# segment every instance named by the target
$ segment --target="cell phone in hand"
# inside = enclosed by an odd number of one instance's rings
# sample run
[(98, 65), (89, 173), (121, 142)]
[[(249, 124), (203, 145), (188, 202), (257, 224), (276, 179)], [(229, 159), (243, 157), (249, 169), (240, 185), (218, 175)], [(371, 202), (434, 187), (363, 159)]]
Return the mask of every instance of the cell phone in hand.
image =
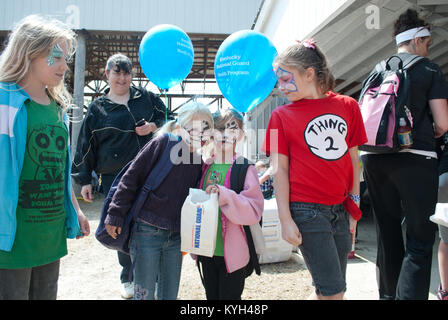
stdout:
[(143, 126), (146, 122), (146, 120), (144, 119), (139, 120), (136, 124), (136, 128), (137, 127)]

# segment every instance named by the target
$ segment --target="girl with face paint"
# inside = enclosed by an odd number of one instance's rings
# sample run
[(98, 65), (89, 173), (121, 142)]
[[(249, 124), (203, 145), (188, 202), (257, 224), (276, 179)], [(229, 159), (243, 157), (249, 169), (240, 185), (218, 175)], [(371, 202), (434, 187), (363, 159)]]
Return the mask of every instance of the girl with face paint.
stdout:
[(0, 57), (0, 120), (0, 139), (0, 206), (0, 299), (56, 299), (60, 257), (67, 255), (67, 245), (66, 238), (80, 238), (89, 234), (89, 223), (80, 209), (71, 187), (70, 170), (71, 163), (70, 159), (68, 118), (65, 111), (71, 100), (64, 84), (64, 76), (68, 68), (67, 64), (74, 51), (76, 44), (75, 35), (68, 27), (57, 21), (49, 21), (37, 16), (28, 16), (18, 24), (9, 37), (7, 45)]
[(237, 156), (235, 149), (237, 144), (243, 137), (243, 116), (232, 109), (214, 114), (214, 129), (212, 138), (213, 144), (213, 156), (205, 162), (200, 187), (208, 193), (218, 193), (220, 216), (217, 233), (216, 247), (213, 258), (198, 256), (198, 263), (202, 264), (205, 292), (208, 300), (240, 300), (244, 288), (244, 284), (250, 259), (249, 251), (245, 234), (241, 226), (255, 224), (260, 221), (264, 205), (264, 199), (259, 186), (257, 172), (254, 165), (249, 165), (244, 181), (244, 189), (240, 192), (234, 188), (232, 171), (236, 170), (237, 166), (244, 162), (244, 158)]
[(178, 291), (181, 272), (182, 258), (180, 232), (180, 225), (181, 209), (190, 189), (197, 187), (202, 173), (202, 158), (199, 152), (201, 148), (209, 139), (213, 124), (212, 114), (206, 106), (196, 102), (192, 102), (181, 107), (178, 111), (178, 118), (165, 124), (154, 138), (139, 152), (131, 165), (122, 178), (110, 205), (105, 222), (107, 231), (111, 237), (115, 238), (120, 235), (124, 219), (129, 209), (137, 197), (137, 192), (144, 183), (146, 178), (159, 160), (169, 139), (175, 139), (179, 141), (171, 150), (170, 157), (173, 167), (159, 187), (151, 193), (140, 212), (130, 239), (130, 255), (134, 265), (134, 299), (151, 300), (155, 299), (155, 290), (157, 282), (157, 300), (176, 300)]
[(291, 46), (278, 56), (274, 64), (279, 89), (292, 104), (276, 108), (271, 116), (262, 150), (271, 157), (274, 168), (274, 187), (282, 229), (283, 239), (295, 246), (299, 246), (311, 272), (316, 290), (311, 299), (342, 299), (346, 289), (345, 274), (347, 259), (355, 233), (356, 221), (360, 218), (359, 201), (360, 178), (358, 156), (358, 146), (366, 142), (364, 126), (357, 102), (350, 98), (333, 93), (335, 81), (328, 67), (326, 59), (312, 38)]

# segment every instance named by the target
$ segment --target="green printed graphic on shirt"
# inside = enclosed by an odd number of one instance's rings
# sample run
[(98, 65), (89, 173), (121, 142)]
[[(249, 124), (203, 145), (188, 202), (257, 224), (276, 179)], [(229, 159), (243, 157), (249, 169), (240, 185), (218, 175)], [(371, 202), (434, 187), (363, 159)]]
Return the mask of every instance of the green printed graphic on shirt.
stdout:
[[(213, 163), (209, 168), (206, 174), (203, 185), (203, 191), (210, 185), (224, 185), (226, 175), (231, 165), (232, 164), (219, 164)], [(221, 211), (221, 210), (219, 210), (219, 215), (217, 232), (216, 245), (214, 256), (224, 256), (223, 240), (222, 235)]]
[(25, 102), (27, 114), (27, 140), (23, 166), (19, 182), (19, 198), (16, 212), (17, 220), (17, 229), (14, 244), (11, 252), (0, 251), (0, 268), (27, 268), (47, 264), (60, 258), (67, 253), (64, 200), (65, 184), (64, 180), (67, 151), (68, 132), (61, 116), (61, 111), (54, 101), (49, 105), (41, 105), (32, 101)]

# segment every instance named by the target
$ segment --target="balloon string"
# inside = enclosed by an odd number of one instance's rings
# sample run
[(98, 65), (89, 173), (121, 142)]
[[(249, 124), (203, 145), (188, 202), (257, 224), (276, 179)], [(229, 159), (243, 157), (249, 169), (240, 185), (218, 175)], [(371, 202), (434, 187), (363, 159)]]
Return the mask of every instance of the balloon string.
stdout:
[(166, 108), (165, 113), (165, 123), (169, 122), (168, 121), (167, 117), (168, 113), (168, 103), (167, 90), (162, 91), (164, 92), (165, 98), (165, 106), (166, 106), (165, 110)]

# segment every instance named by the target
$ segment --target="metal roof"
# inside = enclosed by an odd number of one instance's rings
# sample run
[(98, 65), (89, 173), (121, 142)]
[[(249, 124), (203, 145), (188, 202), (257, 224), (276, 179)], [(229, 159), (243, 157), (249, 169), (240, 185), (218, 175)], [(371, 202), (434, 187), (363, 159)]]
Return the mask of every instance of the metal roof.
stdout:
[[(214, 82), (214, 58), (221, 44), (232, 32), (251, 28), (259, 10), (262, 0), (134, 0), (130, 1), (118, 0), (80, 0), (76, 1), (68, 0), (18, 0), (14, 1), (0, 0), (0, 52), (11, 27), (24, 17), (30, 14), (40, 14), (58, 19), (72, 26), (86, 41), (86, 60), (85, 83), (89, 89), (86, 95), (97, 96), (104, 90), (105, 80), (104, 70), (107, 60), (111, 55), (119, 52), (125, 54), (132, 60), (134, 68), (134, 81), (138, 81), (140, 85), (145, 86), (150, 82), (143, 73), (139, 64), (138, 53), (140, 42), (146, 32), (152, 27), (158, 24), (173, 24), (178, 26), (186, 32), (193, 42), (195, 57), (192, 69), (186, 80), (181, 84), (182, 92), (187, 84), (194, 81)], [(69, 87), (73, 88), (74, 63), (71, 72), (66, 76)], [(190, 96), (183, 93), (174, 96)], [(211, 98), (215, 98), (216, 94), (212, 94)]]
[[(409, 8), (417, 9), (426, 20), (433, 24), (432, 32), (433, 44), (430, 50), (429, 58), (440, 66), (446, 77), (448, 76), (448, 0), (349, 0), (337, 3), (333, 3), (328, 0), (317, 0), (306, 2), (291, 0), (266, 0), (255, 28), (269, 35), (280, 52), (296, 40), (302, 40), (308, 38), (314, 38), (328, 59), (331, 69), (337, 80), (336, 91), (358, 99), (361, 88), (361, 84), (378, 62), (387, 58), (397, 52), (397, 48), (393, 34), (393, 25), (397, 18)], [(260, 151), (261, 144), (264, 139), (264, 133), (271, 114), (275, 108), (288, 102), (278, 89), (274, 89), (270, 96), (258, 106), (248, 113), (248, 127), (246, 131), (254, 133), (245, 146), (246, 155), (253, 161), (266, 157)], [(329, 10), (319, 10), (323, 6), (334, 6)], [(299, 19), (284, 19), (296, 15)]]
[(342, 7), (307, 36), (306, 38), (314, 38), (327, 57), (332, 70), (337, 80), (336, 91), (357, 98), (361, 88), (361, 84), (373, 68), (377, 62), (390, 56), (396, 52), (397, 48), (393, 34), (393, 25), (398, 17), (409, 8), (417, 9), (422, 17), (432, 24), (432, 34), (433, 44), (430, 50), (429, 59), (438, 64), (446, 76), (448, 76), (448, 0), (379, 0), (373, 1), (358, 0), (354, 1), (347, 1), (347, 5)]
[(0, 0), (0, 30), (10, 30), (11, 26), (29, 14), (41, 14), (56, 18), (70, 25), (75, 29), (118, 31), (128, 31), (145, 32), (155, 25), (162, 24), (174, 24), (181, 28), (187, 33), (224, 34), (229, 34), (242, 29), (250, 29), (262, 0), (130, 0), (47, 0)]

